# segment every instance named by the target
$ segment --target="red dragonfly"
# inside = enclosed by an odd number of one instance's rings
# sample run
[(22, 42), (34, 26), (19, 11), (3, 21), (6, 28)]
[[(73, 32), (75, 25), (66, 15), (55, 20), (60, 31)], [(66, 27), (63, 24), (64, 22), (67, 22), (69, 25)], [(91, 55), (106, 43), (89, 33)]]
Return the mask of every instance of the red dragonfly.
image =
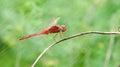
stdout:
[(54, 39), (59, 32), (61, 37), (61, 33), (66, 31), (66, 26), (64, 25), (60, 25), (62, 26), (57, 25), (57, 23), (60, 18), (59, 16), (58, 18), (56, 18), (51, 21), (52, 25), (46, 29), (41, 31), (42, 32), (32, 34), (25, 36), (24, 36), (20, 38), (19, 39), (19, 40), (23, 40), (29, 38), (40, 35), (45, 35), (50, 34), (57, 33), (54, 37)]

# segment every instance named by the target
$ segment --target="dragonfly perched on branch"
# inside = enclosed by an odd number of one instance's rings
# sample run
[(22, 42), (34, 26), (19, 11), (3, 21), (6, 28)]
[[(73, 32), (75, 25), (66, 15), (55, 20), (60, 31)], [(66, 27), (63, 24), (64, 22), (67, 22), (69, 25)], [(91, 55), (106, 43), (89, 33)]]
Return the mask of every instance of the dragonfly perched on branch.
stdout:
[(57, 24), (57, 23), (60, 18), (61, 17), (58, 17), (54, 19), (50, 22), (52, 23), (48, 28), (41, 31), (37, 33), (26, 35), (28, 36), (24, 36), (20, 38), (19, 39), (19, 40), (23, 40), (29, 38), (40, 35), (44, 35), (56, 33), (57, 34), (53, 37), (55, 41), (55, 38), (59, 32), (61, 37), (62, 37), (62, 32), (65, 32), (67, 28), (66, 27), (65, 25), (60, 25), (62, 26), (58, 25)]

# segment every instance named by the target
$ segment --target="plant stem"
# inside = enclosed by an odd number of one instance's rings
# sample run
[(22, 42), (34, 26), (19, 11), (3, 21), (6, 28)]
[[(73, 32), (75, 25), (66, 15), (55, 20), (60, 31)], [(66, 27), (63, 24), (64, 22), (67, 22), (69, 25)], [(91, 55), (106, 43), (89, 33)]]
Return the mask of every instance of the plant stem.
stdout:
[(38, 61), (40, 58), (41, 60), (41, 58), (48, 50), (49, 49), (55, 45), (63, 41), (67, 40), (80, 36), (90, 34), (96, 34), (109, 35), (113, 35), (120, 34), (120, 32), (103, 32), (95, 31), (92, 31), (88, 32), (84, 32), (73, 35), (62, 39), (50, 45), (46, 48), (45, 48), (41, 54), (40, 54), (32, 65), (31, 67), (34, 67)]

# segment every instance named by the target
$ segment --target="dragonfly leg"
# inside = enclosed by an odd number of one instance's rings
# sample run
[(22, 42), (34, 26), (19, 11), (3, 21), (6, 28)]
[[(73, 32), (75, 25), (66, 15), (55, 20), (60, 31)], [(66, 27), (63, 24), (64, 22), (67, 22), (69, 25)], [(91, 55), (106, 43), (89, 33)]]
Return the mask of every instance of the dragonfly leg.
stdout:
[(59, 34), (57, 33), (56, 33), (53, 38), (54, 41), (56, 41), (56, 36)]
[(59, 32), (60, 35), (61, 40), (63, 37), (63, 32), (61, 30), (60, 33)]

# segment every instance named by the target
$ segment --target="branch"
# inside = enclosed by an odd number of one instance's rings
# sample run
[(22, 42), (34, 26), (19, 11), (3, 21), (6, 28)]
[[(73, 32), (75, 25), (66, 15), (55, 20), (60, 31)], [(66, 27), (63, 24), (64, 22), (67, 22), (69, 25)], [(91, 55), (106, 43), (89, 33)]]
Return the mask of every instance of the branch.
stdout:
[(115, 39), (114, 35), (110, 37), (110, 41), (106, 55), (105, 62), (104, 63), (104, 67), (108, 67), (109, 62), (111, 55), (113, 47), (114, 41), (114, 37)]
[(120, 32), (102, 32), (93, 31), (89, 32), (84, 32), (73, 35), (62, 39), (50, 45), (46, 48), (43, 50), (43, 51), (38, 57), (32, 65), (32, 67), (34, 67), (36, 63), (37, 63), (40, 58), (41, 60), (41, 58), (48, 50), (49, 49), (59, 43), (63, 41), (67, 40), (80, 36), (90, 34), (98, 34), (107, 35), (111, 35), (120, 34)]

